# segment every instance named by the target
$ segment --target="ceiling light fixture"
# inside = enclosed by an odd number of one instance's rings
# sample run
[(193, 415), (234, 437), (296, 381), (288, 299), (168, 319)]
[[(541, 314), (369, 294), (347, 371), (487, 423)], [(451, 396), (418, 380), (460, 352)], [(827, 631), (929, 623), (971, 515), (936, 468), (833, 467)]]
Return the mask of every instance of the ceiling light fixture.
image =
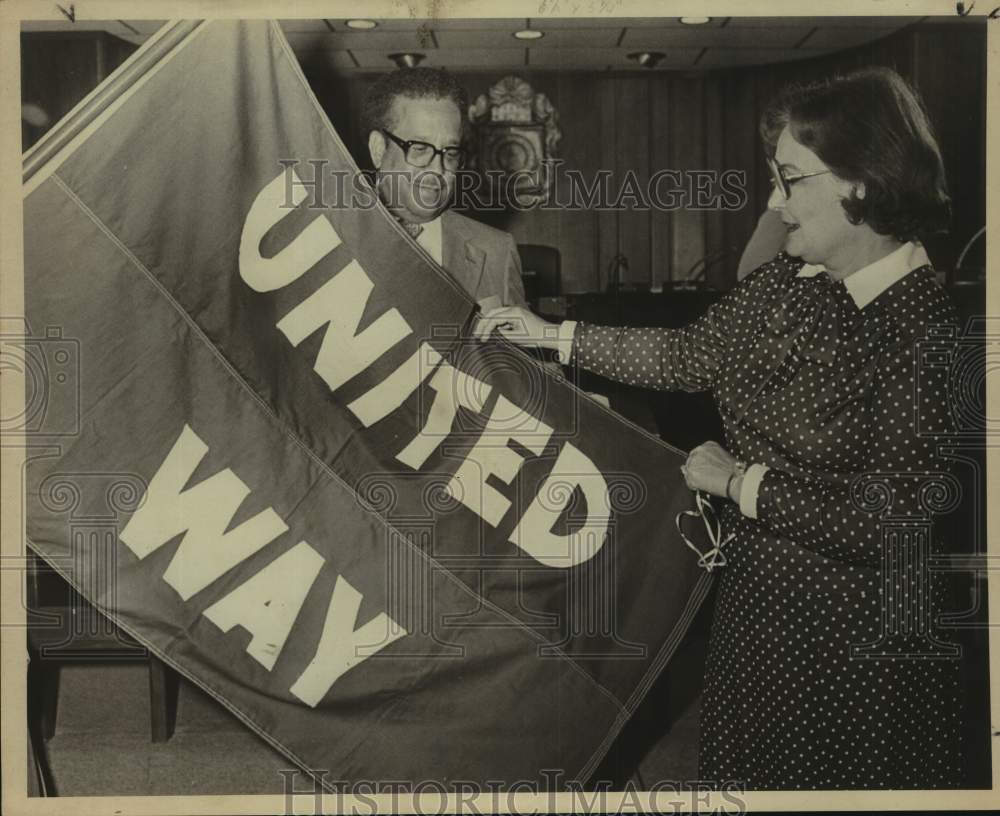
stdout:
[(399, 69), (410, 68), (416, 67), (419, 63), (425, 59), (425, 54), (407, 52), (388, 54), (388, 58), (394, 62)]
[(689, 25), (703, 25), (708, 23), (711, 21), (711, 17), (682, 17), (678, 19), (682, 24)]
[(529, 28), (526, 28), (513, 33), (514, 37), (521, 40), (537, 40), (543, 38), (545, 34), (541, 31)]
[(365, 19), (350, 19), (345, 23), (348, 28), (358, 30), (370, 30), (376, 28), (378, 25), (377, 21)]
[(665, 58), (665, 53), (656, 51), (650, 52), (642, 51), (644, 52), (634, 52), (627, 55), (628, 59), (632, 60), (642, 67), (652, 69), (656, 67), (661, 60)]

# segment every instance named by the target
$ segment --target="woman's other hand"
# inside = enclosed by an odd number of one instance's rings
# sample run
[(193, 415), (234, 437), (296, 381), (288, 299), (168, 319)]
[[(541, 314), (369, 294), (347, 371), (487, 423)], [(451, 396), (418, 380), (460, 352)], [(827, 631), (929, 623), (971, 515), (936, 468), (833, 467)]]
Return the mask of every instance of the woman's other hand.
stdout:
[[(688, 487), (693, 490), (700, 490), (716, 496), (728, 498), (739, 497), (739, 491), (742, 485), (742, 476), (738, 475), (730, 484), (730, 477), (737, 472), (737, 459), (714, 441), (709, 441), (693, 449), (690, 453), (685, 464), (681, 469)], [(726, 495), (727, 485), (731, 496)]]
[(523, 307), (510, 306), (490, 310), (481, 315), (473, 331), (474, 336), (481, 341), (487, 339), (495, 329), (507, 340), (517, 345), (557, 349), (558, 324), (547, 322)]

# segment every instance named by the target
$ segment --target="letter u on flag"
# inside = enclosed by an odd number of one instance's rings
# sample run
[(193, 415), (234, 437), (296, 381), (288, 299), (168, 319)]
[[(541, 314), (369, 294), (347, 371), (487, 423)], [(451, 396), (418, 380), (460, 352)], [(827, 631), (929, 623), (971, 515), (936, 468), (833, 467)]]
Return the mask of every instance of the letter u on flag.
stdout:
[[(38, 343), (64, 343), (79, 365), (73, 388), (54, 389), (31, 441), (26, 489), (29, 544), (103, 612), (301, 767), (326, 769), (339, 779), (531, 779), (557, 768), (568, 779), (587, 779), (676, 648), (709, 585), (672, 521), (693, 503), (677, 472), (683, 456), (608, 411), (507, 343), (466, 340), (476, 305), (372, 199), (333, 207), (316, 194), (320, 178), (358, 171), (316, 101), (276, 23), (205, 22), (167, 25), (25, 158), (25, 291), (27, 320)], [(95, 518), (112, 534), (84, 534)]]

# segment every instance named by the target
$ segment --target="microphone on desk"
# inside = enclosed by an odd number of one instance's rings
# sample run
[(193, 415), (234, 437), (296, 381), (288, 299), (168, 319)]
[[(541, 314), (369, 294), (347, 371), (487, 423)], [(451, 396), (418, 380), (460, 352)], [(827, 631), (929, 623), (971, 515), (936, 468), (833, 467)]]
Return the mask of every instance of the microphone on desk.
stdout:
[(729, 248), (712, 253), (703, 256), (691, 266), (682, 280), (685, 288), (697, 288), (696, 284), (699, 280), (703, 281), (703, 285), (707, 287), (707, 283), (703, 280), (710, 266), (736, 252), (736, 247), (729, 247)]
[(629, 267), (627, 256), (620, 253), (614, 256), (609, 264), (608, 273), (608, 284), (605, 290), (609, 293), (617, 293), (621, 287), (621, 271), (623, 267), (627, 271)]
[[(681, 289), (699, 289), (698, 282), (702, 280), (702, 288), (709, 288), (703, 280), (708, 268), (717, 262), (737, 252), (737, 247), (730, 247), (725, 249), (704, 255), (700, 258), (689, 268), (684, 276), (674, 284), (674, 288)], [(629, 263), (626, 255), (619, 253), (612, 258), (608, 268), (606, 293), (615, 294), (625, 290), (645, 290), (647, 285), (621, 284), (622, 270), (628, 271)], [(662, 291), (662, 281), (657, 281), (657, 287), (654, 291)]]

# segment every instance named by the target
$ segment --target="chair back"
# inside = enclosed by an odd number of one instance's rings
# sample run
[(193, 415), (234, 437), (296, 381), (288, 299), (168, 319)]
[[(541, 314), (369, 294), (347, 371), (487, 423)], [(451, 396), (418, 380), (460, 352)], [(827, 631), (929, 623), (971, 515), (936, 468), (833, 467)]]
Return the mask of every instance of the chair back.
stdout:
[(534, 244), (518, 244), (518, 251), (522, 265), (522, 277), (526, 298), (530, 304), (536, 305), (540, 297), (556, 297), (561, 294), (561, 262), (559, 250), (550, 246)]

